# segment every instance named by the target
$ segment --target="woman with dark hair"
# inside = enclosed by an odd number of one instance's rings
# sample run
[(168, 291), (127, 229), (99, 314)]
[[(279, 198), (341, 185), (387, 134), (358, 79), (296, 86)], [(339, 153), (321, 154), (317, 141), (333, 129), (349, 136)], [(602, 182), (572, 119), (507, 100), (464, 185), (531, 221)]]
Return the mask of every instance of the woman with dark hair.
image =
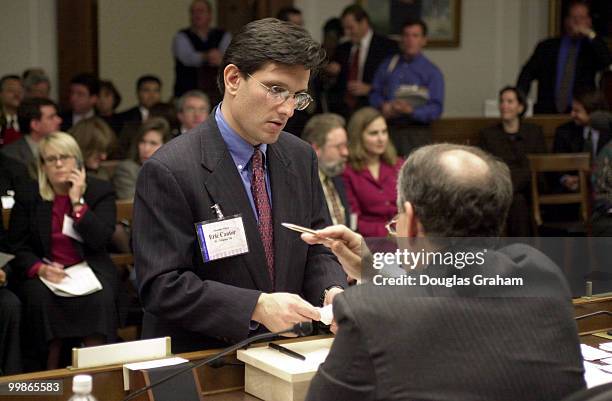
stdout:
[(524, 95), (515, 87), (506, 86), (499, 93), (499, 107), (501, 120), (498, 124), (481, 130), (479, 139), (481, 148), (496, 156), (506, 163), (510, 169), (514, 192), (513, 202), (510, 209), (506, 223), (506, 235), (511, 236), (531, 236), (533, 225), (530, 210), (530, 187), (531, 183), (529, 163), (527, 154), (549, 153), (548, 152), (541, 126), (523, 122), (522, 117), (526, 110), (526, 103)]
[(397, 155), (394, 147), (389, 138), (388, 129), (385, 119), (379, 111), (371, 107), (365, 107), (354, 113), (349, 122), (347, 128), (349, 135), (349, 154), (348, 163), (343, 174), (348, 200), (352, 211), (357, 214), (357, 223), (358, 231), (365, 237), (387, 237), (386, 223), (397, 214), (396, 195), (397, 176), (403, 162)]
[(116, 112), (117, 109), (123, 99), (111, 80), (102, 80), (100, 83), (100, 89), (97, 102), (96, 103), (96, 108), (98, 116), (102, 118), (113, 130), (117, 135), (121, 130), (123, 125), (121, 119)]
[(110, 181), (110, 174), (108, 170), (102, 166), (102, 162), (107, 160), (109, 154), (116, 144), (116, 135), (107, 123), (99, 117), (91, 117), (80, 121), (70, 129), (70, 133), (74, 138), (78, 144), (84, 157), (83, 162), (88, 174), (99, 179)]
[(171, 139), (169, 124), (164, 118), (158, 117), (151, 117), (141, 126), (136, 137), (131, 149), (129, 158), (119, 163), (112, 178), (112, 182), (117, 194), (119, 200), (130, 200), (134, 198), (136, 182), (142, 164), (158, 149)]
[[(29, 370), (56, 369), (62, 362), (62, 351), (81, 344), (86, 346), (99, 345), (115, 339), (117, 320), (116, 308), (117, 274), (107, 250), (115, 224), (116, 210), (114, 193), (109, 183), (89, 177), (81, 166), (83, 159), (80, 149), (73, 136), (59, 132), (46, 135), (39, 144), (38, 180), (16, 189), (15, 204), (11, 212), (8, 234), (8, 248), (16, 256), (11, 264), (21, 299), (23, 303), (23, 350)], [(85, 262), (102, 285), (101, 290), (82, 296), (68, 297), (57, 295), (44, 284), (42, 279), (55, 283), (61, 282), (68, 277), (63, 268)]]

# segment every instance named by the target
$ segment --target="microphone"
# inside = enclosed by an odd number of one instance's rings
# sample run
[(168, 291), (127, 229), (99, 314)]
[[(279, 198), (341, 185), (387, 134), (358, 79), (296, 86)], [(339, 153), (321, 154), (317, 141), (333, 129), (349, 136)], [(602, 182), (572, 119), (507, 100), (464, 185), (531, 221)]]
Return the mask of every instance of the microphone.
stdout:
[(138, 390), (124, 398), (123, 401), (128, 401), (140, 395), (154, 387), (190, 370), (198, 368), (211, 363), (229, 354), (254, 342), (267, 339), (270, 339), (280, 335), (291, 333), (295, 334), (298, 336), (306, 336), (311, 334), (313, 330), (313, 323), (309, 321), (296, 323), (293, 327), (279, 332), (271, 333), (265, 333), (250, 337), (221, 351), (218, 353), (192, 366), (188, 366), (165, 377)]

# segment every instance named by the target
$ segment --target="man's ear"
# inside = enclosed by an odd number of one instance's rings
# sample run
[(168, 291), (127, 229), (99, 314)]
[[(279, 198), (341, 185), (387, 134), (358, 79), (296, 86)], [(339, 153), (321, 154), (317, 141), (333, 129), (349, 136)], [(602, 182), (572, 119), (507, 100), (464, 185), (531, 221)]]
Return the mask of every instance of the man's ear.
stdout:
[(225, 68), (223, 74), (224, 77), (225, 91), (232, 95), (235, 95), (239, 87), (240, 81), (242, 77), (240, 71), (236, 65), (232, 64), (228, 64)]
[(416, 237), (422, 235), (422, 226), (419, 221), (414, 211), (413, 205), (409, 201), (405, 201), (403, 205), (404, 208), (404, 212), (406, 216), (407, 232), (407, 237)]

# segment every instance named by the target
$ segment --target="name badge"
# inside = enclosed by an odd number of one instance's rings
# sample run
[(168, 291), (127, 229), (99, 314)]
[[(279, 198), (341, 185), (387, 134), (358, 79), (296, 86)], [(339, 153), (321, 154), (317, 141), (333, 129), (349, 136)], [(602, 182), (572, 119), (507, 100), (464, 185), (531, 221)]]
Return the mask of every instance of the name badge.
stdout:
[(74, 221), (70, 216), (66, 215), (64, 215), (62, 231), (62, 234), (83, 243), (83, 239), (81, 235), (75, 230), (74, 225)]
[(200, 222), (195, 224), (203, 261), (207, 262), (224, 258), (243, 254), (248, 252), (248, 245), (241, 215), (239, 214), (218, 219)]

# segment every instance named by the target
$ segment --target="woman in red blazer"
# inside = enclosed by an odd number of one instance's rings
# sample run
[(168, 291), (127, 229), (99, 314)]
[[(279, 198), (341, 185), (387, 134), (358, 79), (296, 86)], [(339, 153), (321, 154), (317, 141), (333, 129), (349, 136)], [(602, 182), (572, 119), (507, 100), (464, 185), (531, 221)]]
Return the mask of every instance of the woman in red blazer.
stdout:
[(396, 188), (398, 172), (403, 162), (397, 155), (394, 147), (389, 138), (386, 121), (379, 111), (370, 107), (365, 107), (354, 113), (350, 120), (347, 128), (349, 135), (349, 157), (348, 164), (343, 174), (348, 199), (352, 211), (358, 215), (358, 231), (365, 237), (387, 237), (387, 232), (385, 226), (394, 216), (397, 212), (396, 199)]

